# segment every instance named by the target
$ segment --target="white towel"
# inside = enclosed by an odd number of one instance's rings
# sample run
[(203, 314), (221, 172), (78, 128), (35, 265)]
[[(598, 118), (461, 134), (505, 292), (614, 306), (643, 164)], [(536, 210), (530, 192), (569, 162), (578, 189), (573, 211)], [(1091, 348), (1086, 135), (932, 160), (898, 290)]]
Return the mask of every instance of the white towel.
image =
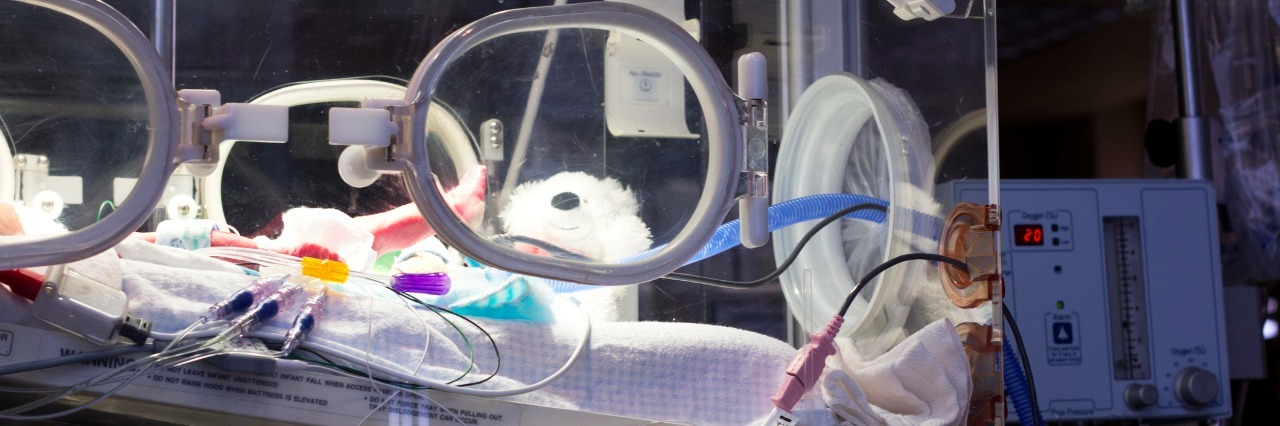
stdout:
[(260, 236), (253, 239), (259, 247), (267, 250), (284, 251), (311, 244), (323, 247), (335, 253), (354, 270), (365, 271), (371, 268), (378, 256), (372, 248), (374, 240), (373, 234), (358, 225), (356, 221), (342, 212), (332, 209), (302, 208), (293, 208), (282, 214), (283, 228), (278, 238), (273, 240)]
[(828, 360), (828, 369), (820, 381), (821, 392), (825, 402), (844, 424), (863, 425), (954, 425), (964, 424), (972, 386), (969, 365), (957, 333), (949, 320), (943, 319), (934, 322), (909, 337), (888, 352), (871, 361), (863, 361), (850, 339), (837, 338), (838, 354)]
[(25, 234), (29, 236), (44, 236), (68, 233), (68, 229), (65, 226), (51, 218), (44, 212), (31, 208), (19, 202), (9, 202), (17, 216)]
[[(796, 351), (781, 341), (748, 331), (712, 325), (645, 322), (594, 322), (589, 348), (569, 372), (542, 390), (510, 399), (534, 404), (656, 420), (670, 420), (710, 425), (758, 424), (772, 408), (769, 399), (780, 385), (784, 370)], [(868, 364), (850, 358), (851, 345), (841, 344), (842, 356), (830, 362), (842, 372), (830, 371), (821, 382), (823, 392), (812, 392), (794, 411), (808, 425), (835, 424), (833, 412), (824, 407), (823, 398), (843, 413), (872, 413), (856, 419), (883, 419), (888, 424), (950, 424), (944, 421), (924, 423), (934, 418), (961, 419), (968, 398), (967, 373), (967, 364), (954, 332), (948, 324), (935, 324), (913, 336), (893, 351)], [(370, 358), (411, 371), (426, 351), (418, 375), (438, 381), (450, 381), (468, 367), (468, 351), (451, 327), (429, 311), (417, 309), (422, 321), (392, 293), (376, 286), (353, 283), (334, 286), (323, 318), (307, 341), (324, 344), (354, 359)], [(174, 333), (200, 317), (207, 308), (253, 280), (237, 266), (210, 260), (192, 252), (131, 241), (120, 245), (122, 288), (129, 296), (129, 313), (153, 321), (155, 332)], [(580, 339), (580, 312), (567, 301), (556, 298), (549, 323), (472, 318), (486, 328), (497, 341), (503, 357), (500, 376), (476, 388), (487, 389), (512, 388), (536, 382), (560, 368)], [(470, 381), (493, 369), (496, 361), (485, 337), (461, 323), (476, 350), (477, 371), (467, 376)], [(36, 324), (26, 300), (0, 296), (1, 322)], [(841, 376), (849, 383), (896, 383), (897, 388), (872, 386), (861, 404), (840, 399), (835, 386)], [(264, 327), (278, 335), (289, 325), (297, 309), (290, 309)]]
[[(542, 405), (658, 420), (674, 420), (711, 425), (757, 424), (772, 408), (769, 398), (781, 383), (782, 373), (796, 351), (781, 341), (744, 330), (703, 324), (594, 322), (589, 348), (569, 372), (542, 390), (510, 399)], [(427, 356), (418, 375), (439, 381), (450, 381), (468, 367), (468, 351), (450, 327), (429, 311), (419, 310), (427, 327), (388, 290), (352, 283), (334, 286), (323, 318), (308, 340), (334, 347), (354, 358), (363, 358), (366, 348), (385, 363), (413, 370), (426, 347)], [(231, 264), (216, 271), (196, 254), (168, 247), (122, 247), (123, 290), (129, 295), (129, 313), (151, 320), (157, 332), (176, 332), (198, 318), (207, 307), (253, 280)], [(579, 311), (567, 301), (556, 298), (552, 322), (502, 321), (472, 317), (496, 338), (503, 357), (500, 376), (476, 388), (488, 389), (511, 388), (536, 382), (562, 366), (578, 342), (582, 328)], [(486, 339), (460, 323), (476, 348), (478, 372), (490, 372), (496, 362)], [(831, 418), (815, 395), (800, 405), (819, 424), (831, 424)], [(291, 323), (297, 307), (272, 320), (265, 328), (279, 334)], [(0, 298), (0, 312), (23, 310), (26, 303)], [(128, 257), (142, 253), (164, 264)], [(171, 264), (194, 265), (198, 270), (176, 267)], [(484, 377), (473, 372), (468, 381)]]

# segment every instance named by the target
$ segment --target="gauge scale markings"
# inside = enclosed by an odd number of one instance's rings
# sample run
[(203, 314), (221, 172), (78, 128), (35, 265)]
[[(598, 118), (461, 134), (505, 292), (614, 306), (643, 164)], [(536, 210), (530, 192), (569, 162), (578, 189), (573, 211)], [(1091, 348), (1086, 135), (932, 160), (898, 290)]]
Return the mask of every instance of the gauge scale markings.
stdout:
[(1143, 271), (1144, 261), (1138, 216), (1109, 216), (1103, 218), (1104, 249), (1111, 316), (1111, 330), (1115, 380), (1146, 380), (1151, 378), (1149, 338), (1146, 309), (1146, 292)]

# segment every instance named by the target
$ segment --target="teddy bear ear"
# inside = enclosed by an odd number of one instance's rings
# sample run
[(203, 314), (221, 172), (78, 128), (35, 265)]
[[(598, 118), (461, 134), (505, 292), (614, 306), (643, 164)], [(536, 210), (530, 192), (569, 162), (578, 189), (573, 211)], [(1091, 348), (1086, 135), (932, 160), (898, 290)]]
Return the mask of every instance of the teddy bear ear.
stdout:
[(639, 201), (636, 193), (623, 185), (618, 181), (612, 178), (606, 178), (601, 183), (600, 192), (603, 197), (608, 200), (608, 205), (613, 214), (619, 216), (635, 216), (639, 214)]
[(602, 231), (601, 240), (607, 242), (605, 246), (605, 261), (614, 262), (623, 260), (639, 254), (652, 247), (651, 231), (638, 216), (619, 216), (605, 226), (600, 227)]

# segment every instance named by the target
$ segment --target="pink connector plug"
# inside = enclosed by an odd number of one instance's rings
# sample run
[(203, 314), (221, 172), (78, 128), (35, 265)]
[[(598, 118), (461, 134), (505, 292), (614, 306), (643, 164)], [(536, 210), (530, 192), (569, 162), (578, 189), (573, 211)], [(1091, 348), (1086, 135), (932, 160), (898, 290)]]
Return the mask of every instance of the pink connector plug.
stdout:
[(810, 343), (801, 348), (787, 369), (783, 385), (771, 399), (777, 408), (790, 413), (810, 387), (815, 386), (825, 367), (825, 359), (836, 352), (833, 341), (844, 320), (843, 316), (837, 314), (829, 324), (820, 332), (815, 332), (810, 335)]

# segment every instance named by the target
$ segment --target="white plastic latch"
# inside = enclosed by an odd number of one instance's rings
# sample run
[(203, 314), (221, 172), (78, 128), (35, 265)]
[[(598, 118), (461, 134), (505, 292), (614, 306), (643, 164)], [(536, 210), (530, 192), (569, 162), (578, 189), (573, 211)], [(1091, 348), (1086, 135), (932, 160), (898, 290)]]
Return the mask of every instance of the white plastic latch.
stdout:
[(279, 143), (286, 142), (288, 137), (288, 110), (287, 106), (233, 103), (222, 105), (219, 91), (187, 89), (178, 91), (180, 113), (182, 118), (181, 142), (175, 161), (186, 164), (189, 171), (195, 176), (206, 177), (214, 171), (219, 160), (219, 144), (227, 140)]
[(740, 235), (743, 246), (753, 248), (765, 245), (769, 241), (768, 216), (769, 188), (768, 161), (767, 73), (765, 57), (761, 53), (753, 52), (740, 57), (738, 63), (738, 95), (744, 100), (742, 125), (744, 141), (743, 179), (745, 186), (745, 195), (739, 201), (739, 215), (741, 219)]
[(50, 219), (57, 220), (60, 216), (65, 206), (65, 200), (55, 191), (46, 190), (36, 193), (29, 201), (27, 206), (40, 212)]
[(169, 220), (193, 220), (199, 217), (200, 208), (198, 203), (194, 198), (189, 195), (183, 194), (177, 194), (170, 197), (165, 204), (166, 218)]
[(391, 155), (400, 139), (400, 126), (393, 120), (392, 111), (403, 106), (405, 101), (397, 99), (371, 99), (363, 101), (361, 108), (330, 108), (329, 113), (329, 145), (348, 145), (339, 158), (338, 165), (339, 176), (349, 185), (358, 188), (369, 186), (383, 174), (397, 172), (403, 168)]
[(257, 142), (285, 143), (288, 138), (288, 107), (277, 105), (251, 104), (231, 103), (215, 109), (214, 115), (203, 120), (203, 127), (210, 131), (222, 131), (224, 140), (231, 140)]
[(904, 21), (921, 18), (927, 21), (932, 21), (944, 16), (948, 15), (954, 12), (956, 7), (954, 0), (887, 0), (894, 8), (894, 14)]
[(381, 173), (369, 166), (369, 158), (370, 150), (364, 147), (356, 145), (352, 145), (344, 149), (339, 158), (337, 166), (339, 174), (345, 183), (355, 188), (362, 188), (373, 184), (381, 175)]
[(378, 147), (386, 147), (391, 145), (392, 138), (398, 131), (398, 126), (391, 121), (390, 111), (386, 109), (362, 108), (346, 108), (336, 107), (329, 110), (329, 144), (336, 145)]

